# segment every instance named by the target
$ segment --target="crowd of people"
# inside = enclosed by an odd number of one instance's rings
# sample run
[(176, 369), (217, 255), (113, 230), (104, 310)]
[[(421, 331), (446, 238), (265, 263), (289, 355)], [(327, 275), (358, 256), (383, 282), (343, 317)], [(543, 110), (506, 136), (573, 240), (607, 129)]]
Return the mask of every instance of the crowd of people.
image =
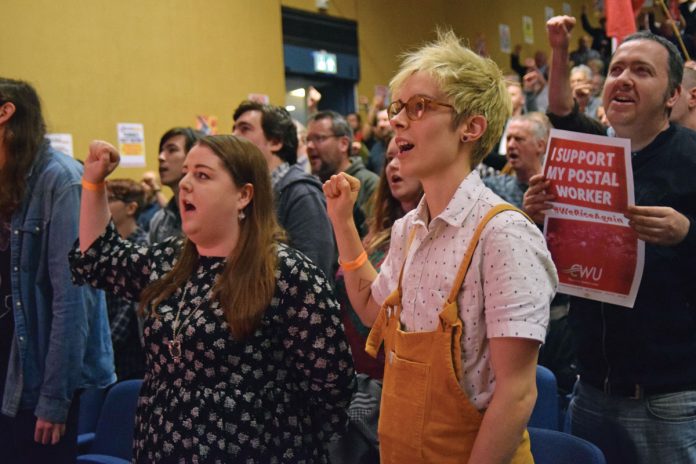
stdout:
[[(75, 462), (79, 391), (128, 379), (144, 379), (137, 406), (133, 462), (240, 462), (533, 463), (527, 426), (536, 398), (536, 365), (546, 365), (557, 375), (560, 394), (570, 394), (570, 432), (599, 446), (609, 463), (696, 462), (696, 324), (693, 282), (696, 272), (696, 63), (685, 61), (666, 28), (654, 27), (626, 37), (612, 54), (603, 26), (593, 27), (584, 9), (581, 22), (587, 34), (570, 50), (575, 18), (560, 15), (546, 22), (551, 60), (542, 51), (523, 61), (518, 46), (511, 55), (512, 75), (504, 75), (497, 63), (470, 50), (452, 31), (439, 31), (437, 39), (405, 55), (390, 84), (391, 98), (375, 97), (365, 115), (319, 110), (300, 123), (283, 107), (244, 100), (234, 111), (231, 135), (204, 135), (189, 127), (173, 127), (159, 139), (159, 173), (146, 172), (141, 181), (108, 177), (120, 163), (119, 151), (105, 141), (92, 141), (83, 165), (49, 147), (38, 94), (27, 82), (0, 77), (0, 382), (0, 442), (7, 462)], [(645, 267), (633, 310), (556, 292), (558, 276), (542, 232), (543, 217), (555, 198), (541, 170), (551, 127), (630, 139), (636, 204), (625, 211), (630, 227), (645, 244)], [(370, 451), (357, 458), (353, 422), (366, 426), (366, 415), (350, 405), (370, 381), (377, 409)], [(683, 36), (690, 38), (693, 10), (686, 7)]]

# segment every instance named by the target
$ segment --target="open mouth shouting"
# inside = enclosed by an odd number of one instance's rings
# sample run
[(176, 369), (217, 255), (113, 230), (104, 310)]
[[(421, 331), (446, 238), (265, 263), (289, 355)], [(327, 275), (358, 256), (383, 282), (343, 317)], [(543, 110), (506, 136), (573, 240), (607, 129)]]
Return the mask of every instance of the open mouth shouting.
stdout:
[(636, 100), (632, 96), (622, 93), (618, 93), (613, 96), (611, 101), (612, 105), (615, 105), (620, 107), (635, 104)]
[(392, 174), (394, 175), (389, 176), (388, 181), (391, 186), (397, 185), (403, 181), (403, 178), (396, 174)]
[(180, 204), (180, 208), (182, 212), (191, 213), (189, 212), (194, 212), (196, 209), (195, 205), (190, 201), (182, 198)]
[(397, 138), (396, 143), (400, 154), (403, 154), (413, 149), (415, 147), (412, 143), (401, 138)]

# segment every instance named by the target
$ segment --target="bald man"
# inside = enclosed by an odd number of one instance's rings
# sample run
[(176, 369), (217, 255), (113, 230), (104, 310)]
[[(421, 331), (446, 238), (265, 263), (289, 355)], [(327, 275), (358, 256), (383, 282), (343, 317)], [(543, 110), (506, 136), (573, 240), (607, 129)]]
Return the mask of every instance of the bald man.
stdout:
[(673, 108), (670, 116), (670, 120), (692, 130), (696, 130), (696, 61), (689, 61), (685, 63), (682, 81), (681, 80), (682, 91), (680, 96)]

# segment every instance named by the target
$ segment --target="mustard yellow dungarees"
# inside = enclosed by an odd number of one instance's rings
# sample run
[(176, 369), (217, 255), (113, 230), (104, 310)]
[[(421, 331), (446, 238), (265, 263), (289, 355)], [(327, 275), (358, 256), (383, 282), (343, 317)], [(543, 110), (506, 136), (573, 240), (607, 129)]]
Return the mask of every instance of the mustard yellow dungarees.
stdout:
[[(366, 351), (374, 357), (384, 341), (386, 358), (378, 429), (381, 464), (427, 463), (438, 464), (466, 464), (471, 453), (483, 416), (471, 402), (459, 383), (462, 376), (461, 347), (462, 322), (459, 316), (457, 297), (483, 229), (491, 218), (505, 210), (517, 210), (509, 205), (500, 205), (491, 209), (478, 225), (461, 264), (450, 294), (439, 316), (440, 328), (430, 332), (404, 332), (400, 328), (401, 296), (402, 266), (397, 289), (387, 297), (368, 337)], [(529, 464), (533, 463), (526, 429), (511, 463), (518, 464)], [(409, 239), (409, 248), (413, 237), (413, 232)]]

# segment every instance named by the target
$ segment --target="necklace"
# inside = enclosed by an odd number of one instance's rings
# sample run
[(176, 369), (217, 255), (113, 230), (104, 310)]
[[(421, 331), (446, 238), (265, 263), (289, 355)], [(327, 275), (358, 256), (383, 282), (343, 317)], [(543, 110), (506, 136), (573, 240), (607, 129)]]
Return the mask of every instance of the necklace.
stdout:
[(181, 298), (179, 302), (178, 309), (172, 327), (172, 339), (167, 342), (168, 350), (174, 362), (176, 363), (180, 362), (182, 354), (181, 343), (183, 336), (180, 332), (181, 330), (189, 319), (199, 308), (202, 303), (210, 298), (211, 294), (211, 290), (206, 294), (180, 323), (179, 320), (185, 301), (188, 291), (192, 285), (189, 281), (185, 287)]

